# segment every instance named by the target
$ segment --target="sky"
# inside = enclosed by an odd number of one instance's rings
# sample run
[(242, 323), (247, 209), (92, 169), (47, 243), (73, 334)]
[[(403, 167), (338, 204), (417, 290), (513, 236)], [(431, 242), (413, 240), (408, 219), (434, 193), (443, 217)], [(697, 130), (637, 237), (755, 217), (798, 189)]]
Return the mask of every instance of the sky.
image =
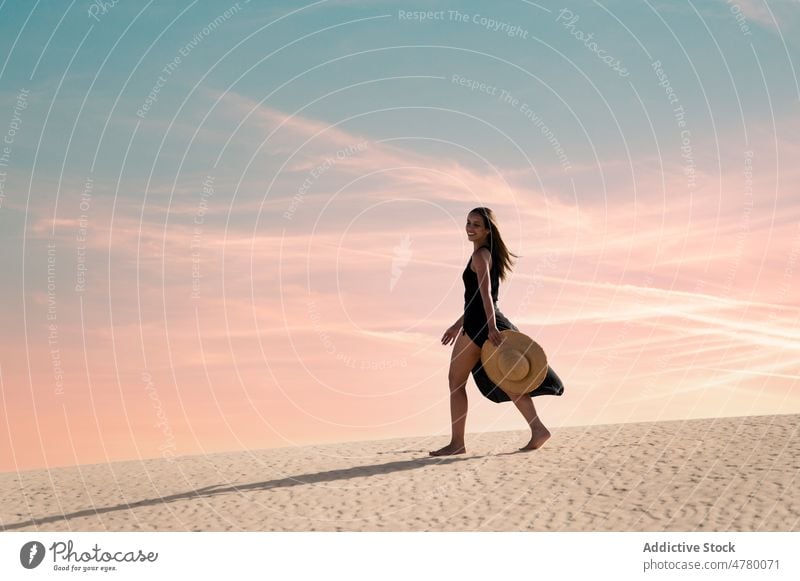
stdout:
[[(4, 1), (0, 5), (0, 140), (0, 471), (358, 440), (431, 435), (431, 450), (449, 439), (448, 371), (452, 347), (440, 344), (443, 333), (463, 312), (462, 272), (473, 250), (464, 228), (470, 208), (492, 207), (505, 243), (519, 257), (500, 289), (499, 310), (542, 346), (565, 386), (565, 395), (533, 400), (548, 427), (800, 413), (800, 185), (800, 9), (790, 0), (595, 2), (396, 2), (392, 1), (81, 3)], [(481, 397), (470, 377), (468, 432), (524, 429), (526, 425), (512, 404), (495, 404)]]

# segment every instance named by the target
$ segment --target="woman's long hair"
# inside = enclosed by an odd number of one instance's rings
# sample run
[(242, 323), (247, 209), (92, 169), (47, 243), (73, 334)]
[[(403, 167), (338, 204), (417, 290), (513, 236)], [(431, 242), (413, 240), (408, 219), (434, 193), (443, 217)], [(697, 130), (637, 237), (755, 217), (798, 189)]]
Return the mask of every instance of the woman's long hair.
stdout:
[(476, 213), (481, 215), (484, 223), (484, 227), (489, 229), (489, 233), (487, 241), (492, 255), (492, 265), (496, 270), (499, 279), (504, 281), (514, 262), (509, 258), (512, 256), (519, 258), (519, 255), (512, 253), (505, 244), (500, 233), (496, 218), (492, 210), (487, 207), (478, 207), (471, 210), (469, 214)]

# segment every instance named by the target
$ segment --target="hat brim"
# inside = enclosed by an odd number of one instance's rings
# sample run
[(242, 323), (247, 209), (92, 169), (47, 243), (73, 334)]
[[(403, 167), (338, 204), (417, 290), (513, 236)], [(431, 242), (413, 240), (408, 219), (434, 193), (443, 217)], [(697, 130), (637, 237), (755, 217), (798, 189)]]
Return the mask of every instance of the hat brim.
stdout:
[[(503, 341), (499, 347), (494, 345), (489, 339), (484, 342), (481, 352), (481, 360), (482, 366), (490, 380), (507, 393), (511, 395), (523, 395), (534, 391), (543, 383), (548, 371), (547, 358), (541, 346), (525, 334), (511, 330), (502, 330)], [(528, 372), (523, 378), (512, 379), (499, 368), (499, 350), (511, 348), (523, 353), (529, 364)]]

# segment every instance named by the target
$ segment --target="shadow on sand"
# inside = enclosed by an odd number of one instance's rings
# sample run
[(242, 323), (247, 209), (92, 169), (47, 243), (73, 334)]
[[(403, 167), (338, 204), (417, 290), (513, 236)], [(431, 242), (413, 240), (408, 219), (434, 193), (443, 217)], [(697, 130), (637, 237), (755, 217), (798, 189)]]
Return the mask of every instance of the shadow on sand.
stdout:
[(415, 469), (429, 465), (447, 464), (479, 458), (482, 456), (449, 456), (447, 457), (428, 457), (378, 464), (358, 466), (309, 474), (240, 485), (213, 485), (185, 492), (106, 507), (90, 508), (69, 513), (35, 518), (25, 521), (0, 525), (0, 531), (9, 531), (44, 524), (119, 511), (191, 499), (252, 490), (264, 490), (343, 480)]

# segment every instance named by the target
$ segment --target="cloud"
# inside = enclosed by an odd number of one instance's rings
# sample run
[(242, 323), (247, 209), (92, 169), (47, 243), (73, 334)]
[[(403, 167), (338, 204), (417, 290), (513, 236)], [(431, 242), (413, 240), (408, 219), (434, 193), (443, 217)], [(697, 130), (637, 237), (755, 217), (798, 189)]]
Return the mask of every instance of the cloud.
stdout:
[[(768, 3), (763, 0), (734, 0), (736, 2), (726, 1), (726, 4), (730, 7), (731, 11), (735, 11), (737, 7), (741, 9), (742, 14), (749, 20), (755, 22), (768, 29), (776, 31), (779, 29), (778, 23)], [(781, 0), (772, 0), (774, 4), (779, 4)]]

